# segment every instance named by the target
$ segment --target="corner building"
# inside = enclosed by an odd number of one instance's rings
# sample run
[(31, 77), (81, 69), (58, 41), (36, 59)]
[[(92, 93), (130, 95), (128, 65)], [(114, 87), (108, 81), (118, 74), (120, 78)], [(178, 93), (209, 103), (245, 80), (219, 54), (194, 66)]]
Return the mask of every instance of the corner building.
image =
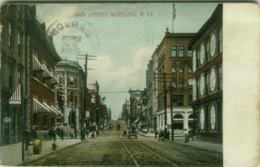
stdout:
[(196, 123), (199, 134), (201, 140), (209, 140), (217, 142), (222, 142), (223, 130), (222, 110), (223, 106), (222, 98), (223, 94), (222, 85), (222, 46), (223, 42), (222, 33), (223, 5), (218, 5), (213, 13), (206, 23), (202, 27), (198, 32), (194, 38), (190, 41), (190, 45), (192, 45), (193, 51), (193, 93), (193, 102), (192, 106), (195, 114), (198, 119)]
[[(189, 43), (193, 38), (195, 34), (191, 33), (171, 33), (166, 30), (165, 36), (160, 44), (156, 50), (157, 62), (157, 69), (154, 74), (158, 86), (157, 90), (157, 125), (156, 123), (157, 130), (170, 129), (173, 127), (175, 132), (173, 133), (182, 133), (184, 128), (193, 127), (194, 118), (194, 114), (191, 106), (192, 102), (192, 76), (193, 78), (192, 69), (192, 49)], [(173, 122), (171, 119), (171, 103), (172, 104), (173, 116), (172, 114)], [(170, 87), (172, 88), (172, 92), (170, 94)], [(174, 126), (171, 126), (172, 121)]]

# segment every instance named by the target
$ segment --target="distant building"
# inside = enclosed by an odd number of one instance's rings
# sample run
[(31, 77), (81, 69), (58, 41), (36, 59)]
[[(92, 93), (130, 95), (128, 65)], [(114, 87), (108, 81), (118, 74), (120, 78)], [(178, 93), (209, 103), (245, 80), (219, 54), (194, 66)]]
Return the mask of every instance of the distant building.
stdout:
[(201, 139), (204, 139), (218, 141), (222, 141), (223, 133), (223, 93), (222, 80), (223, 76), (222, 71), (222, 59), (223, 55), (222, 50), (223, 40), (222, 36), (223, 6), (219, 4), (211, 16), (198, 32), (195, 37), (191, 40), (190, 44), (193, 48), (193, 69), (194, 73), (193, 86), (193, 103), (192, 105), (197, 118), (198, 118), (197, 126)]
[(56, 64), (56, 78), (62, 78), (62, 79), (64, 83), (64, 105), (63, 107), (64, 111), (63, 122), (64, 126), (68, 126), (72, 128), (76, 129), (76, 136), (81, 129), (81, 114), (86, 114), (82, 112), (83, 107), (83, 103), (84, 104), (88, 103), (83, 101), (85, 86), (84, 82), (85, 82), (83, 69), (79, 64), (78, 62), (73, 61), (65, 59)]

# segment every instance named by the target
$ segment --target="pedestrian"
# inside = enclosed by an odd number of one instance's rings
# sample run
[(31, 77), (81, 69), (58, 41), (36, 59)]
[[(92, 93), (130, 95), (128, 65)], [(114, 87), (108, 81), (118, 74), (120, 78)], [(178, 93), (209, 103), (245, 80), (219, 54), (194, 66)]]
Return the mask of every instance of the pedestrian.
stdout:
[(123, 137), (127, 136), (126, 135), (126, 131), (127, 132), (125, 128), (123, 131)]
[(74, 129), (72, 128), (70, 128), (70, 132), (71, 140), (73, 138), (74, 134)]
[(64, 136), (64, 131), (62, 127), (60, 130), (60, 137), (62, 140), (63, 142)]
[(86, 130), (87, 139), (89, 136), (89, 130)]
[(189, 135), (187, 129), (184, 129), (184, 143), (188, 143), (189, 141)]
[(38, 139), (37, 130), (36, 132), (36, 127), (34, 125), (33, 128), (31, 131), (31, 136), (33, 140)]
[(164, 139), (164, 134), (163, 130), (160, 130), (159, 135), (158, 143), (161, 139), (162, 143)]
[(157, 138), (158, 133), (156, 129), (155, 133), (155, 137), (157, 140)]
[(25, 142), (25, 151), (28, 151), (28, 148), (30, 144), (31, 138), (31, 133), (28, 127), (26, 127), (25, 134), (25, 138), (24, 136)]
[(56, 134), (54, 128), (51, 128), (49, 132), (49, 137), (50, 135), (51, 140), (53, 140), (55, 144), (56, 138)]

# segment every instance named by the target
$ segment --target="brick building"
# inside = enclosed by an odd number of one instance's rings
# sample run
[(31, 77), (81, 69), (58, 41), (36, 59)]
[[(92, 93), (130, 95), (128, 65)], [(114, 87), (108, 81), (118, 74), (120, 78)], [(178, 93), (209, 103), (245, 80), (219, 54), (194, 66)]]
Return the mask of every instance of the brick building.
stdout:
[(46, 132), (52, 127), (56, 126), (56, 117), (62, 116), (61, 110), (60, 112), (55, 105), (56, 99), (56, 91), (55, 87), (58, 82), (55, 77), (55, 66), (57, 62), (61, 61), (61, 59), (57, 53), (53, 44), (51, 36), (47, 36), (44, 23), (40, 24), (36, 18), (36, 6), (28, 6), (28, 11), (26, 14), (26, 53), (27, 57), (25, 59), (27, 65), (25, 70), (26, 74), (26, 93), (29, 98), (27, 102), (26, 106), (28, 113), (26, 113), (26, 126), (31, 127), (36, 127), (39, 132), (41, 131)]
[(22, 99), (24, 95), (24, 89), (22, 89), (24, 83), (25, 55), (25, 21), (26, 5), (15, 5), (1, 4), (1, 9), (0, 13), (1, 17), (0, 42), (1, 40), (0, 49), (0, 93), (1, 93), (0, 100), (0, 145), (5, 145), (15, 143), (21, 141), (21, 135), (22, 109)]
[[(184, 129), (193, 126), (194, 119), (193, 116), (193, 111), (191, 106), (192, 102), (192, 49), (190, 45), (189, 46), (189, 41), (193, 38), (194, 34), (190, 33), (171, 33), (167, 30), (163, 39), (161, 43), (155, 51), (154, 56), (158, 58), (152, 58), (155, 59), (157, 68), (154, 74), (157, 86), (156, 92), (157, 96), (157, 130), (166, 128), (171, 129), (171, 119), (170, 108), (172, 102), (173, 116), (173, 129)], [(172, 91), (170, 94), (170, 85), (172, 87)], [(172, 97), (169, 95), (172, 94)]]
[[(85, 105), (87, 105), (87, 102), (84, 102), (85, 92), (85, 74), (82, 67), (80, 66), (78, 62), (73, 61), (65, 59), (56, 64), (56, 78), (61, 78), (63, 82), (64, 90), (64, 107), (63, 105), (64, 111), (63, 122), (64, 126), (67, 126), (71, 128), (76, 128), (75, 135), (77, 135), (81, 128), (80, 129), (82, 122), (82, 116), (85, 117), (85, 112), (81, 112), (86, 110), (85, 109)], [(90, 96), (86, 99), (90, 100)], [(69, 135), (67, 131), (66, 133), (64, 134)], [(64, 128), (67, 129), (69, 128)]]
[(223, 129), (222, 122), (223, 122), (222, 115), (223, 115), (222, 110), (223, 106), (222, 97), (223, 92), (222, 85), (222, 46), (223, 42), (222, 33), (222, 10), (223, 6), (219, 4), (211, 16), (207, 21), (201, 28), (193, 39), (190, 43), (193, 48), (193, 69), (194, 73), (193, 86), (193, 108), (197, 118), (198, 118), (197, 126), (200, 132), (201, 139), (206, 139), (216, 141), (222, 141), (222, 133)]

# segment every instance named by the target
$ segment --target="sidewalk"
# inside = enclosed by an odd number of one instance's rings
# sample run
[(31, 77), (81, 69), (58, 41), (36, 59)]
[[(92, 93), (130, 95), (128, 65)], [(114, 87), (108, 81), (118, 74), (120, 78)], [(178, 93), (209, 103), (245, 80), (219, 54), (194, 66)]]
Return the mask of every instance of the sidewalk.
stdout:
[(16, 166), (33, 161), (40, 158), (53, 152), (56, 152), (64, 149), (70, 146), (74, 145), (78, 143), (88, 141), (86, 140), (91, 139), (86, 137), (86, 139), (82, 141), (81, 141), (80, 137), (71, 139), (72, 138), (66, 137), (65, 137), (63, 141), (59, 138), (56, 139), (57, 148), (56, 151), (52, 150), (52, 145), (53, 141), (51, 140), (43, 140), (42, 143), (42, 149), (40, 154), (33, 154), (33, 146), (29, 146), (29, 147), (28, 151), (25, 151), (24, 156), (24, 161), (22, 161), (22, 142), (18, 143), (0, 147), (0, 166)]
[[(169, 141), (167, 139), (167, 142), (173, 142), (180, 144), (186, 145), (199, 148), (202, 149), (209, 150), (207, 151), (212, 151), (220, 153), (223, 153), (223, 145), (221, 144), (215, 143), (199, 140), (195, 139), (197, 140), (189, 140), (189, 143), (184, 143), (184, 137), (176, 136), (174, 137), (174, 141), (169, 140)], [(146, 134), (138, 134), (144, 136), (151, 137), (155, 138), (155, 137), (154, 133), (150, 133)]]

